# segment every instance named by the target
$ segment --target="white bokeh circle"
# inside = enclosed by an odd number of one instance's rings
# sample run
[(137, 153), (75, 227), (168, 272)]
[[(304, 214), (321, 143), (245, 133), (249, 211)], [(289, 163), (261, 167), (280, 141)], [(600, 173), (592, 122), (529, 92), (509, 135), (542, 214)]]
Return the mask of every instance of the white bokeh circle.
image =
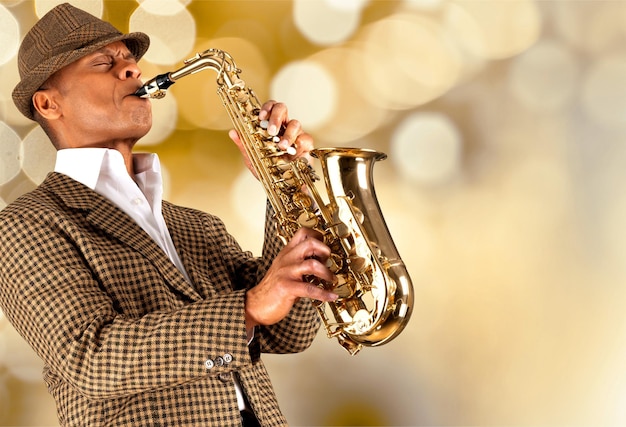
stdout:
[(76, 7), (81, 9), (97, 17), (102, 18), (104, 6), (103, 0), (35, 0), (35, 9), (37, 16), (41, 17), (55, 7), (63, 3), (69, 3)]
[(446, 6), (444, 20), (449, 32), (455, 39), (459, 45), (464, 47), (468, 52), (481, 58), (494, 60), (511, 57), (529, 48), (539, 38), (541, 29), (541, 15), (536, 2), (529, 0), (518, 0), (516, 1), (469, 1), (451, 2)]
[(315, 1), (305, 0), (294, 0), (293, 5), (293, 19), (295, 25), (305, 38), (315, 44), (325, 46), (343, 42), (349, 38), (358, 28), (360, 21), (362, 3), (354, 1), (346, 1), (344, 7), (338, 6), (337, 2), (332, 2), (328, 0)]
[(22, 158), (22, 168), (25, 174), (36, 184), (42, 183), (47, 174), (53, 170), (56, 158), (56, 151), (49, 139), (41, 127), (37, 126), (29, 132), (22, 142), (21, 146)]
[(196, 25), (194, 17), (186, 8), (178, 8), (176, 13), (167, 15), (157, 14), (146, 8), (143, 3), (132, 13), (129, 22), (129, 27), (132, 32), (139, 31), (150, 35), (151, 45), (143, 58), (155, 64), (169, 65), (178, 63), (188, 57), (194, 45), (196, 36)]
[(579, 64), (574, 54), (564, 45), (556, 41), (545, 41), (537, 44), (513, 60), (510, 71), (509, 80), (510, 89), (514, 96), (527, 107), (535, 111), (554, 111), (566, 107), (575, 95), (579, 70)]
[(333, 77), (324, 67), (312, 61), (304, 60), (300, 61), (294, 61), (286, 65), (276, 73), (271, 83), (270, 94), (273, 99), (286, 103), (289, 107), (290, 117), (298, 119), (307, 130), (314, 130), (324, 125), (333, 116), (337, 102), (337, 88)]
[(2, 40), (3, 47), (0, 51), (0, 66), (6, 63), (16, 55), (18, 50), (20, 39), (19, 25), (16, 19), (6, 7), (0, 4), (0, 40)]
[(137, 0), (145, 10), (151, 14), (158, 15), (166, 16), (171, 15), (175, 15), (179, 13), (184, 10), (186, 5), (180, 1), (176, 0)]
[(230, 200), (234, 211), (237, 216), (248, 228), (252, 232), (256, 235), (262, 235), (265, 221), (264, 216), (266, 201), (266, 196), (260, 183), (250, 172), (247, 168), (243, 168), (233, 183)]
[(623, 79), (626, 74), (626, 55), (619, 53), (608, 55), (593, 63), (584, 77), (581, 92), (581, 104), (587, 115), (599, 124), (612, 128), (626, 129), (626, 86)]
[(19, 174), (21, 168), (20, 163), (21, 159), (20, 154), (20, 146), (21, 140), (15, 131), (4, 122), (0, 121), (0, 185), (5, 184)]
[(456, 175), (459, 171), (462, 150), (461, 137), (455, 125), (447, 116), (437, 113), (413, 113), (403, 120), (392, 135), (391, 144), (391, 158), (402, 176), (413, 182), (423, 184), (437, 184), (446, 182)]

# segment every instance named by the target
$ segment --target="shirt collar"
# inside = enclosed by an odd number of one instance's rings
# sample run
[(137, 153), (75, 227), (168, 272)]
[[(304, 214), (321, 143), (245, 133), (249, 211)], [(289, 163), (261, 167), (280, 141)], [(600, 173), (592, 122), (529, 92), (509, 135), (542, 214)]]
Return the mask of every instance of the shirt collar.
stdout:
[[(101, 174), (104, 170), (115, 171), (118, 173), (126, 173), (126, 169), (122, 155), (116, 150), (104, 148), (70, 148), (57, 151), (56, 160), (54, 171), (64, 174), (94, 190)], [(161, 173), (161, 169), (159, 159), (157, 155), (153, 153), (134, 153), (133, 158), (136, 179), (142, 176), (155, 174), (160, 177)]]

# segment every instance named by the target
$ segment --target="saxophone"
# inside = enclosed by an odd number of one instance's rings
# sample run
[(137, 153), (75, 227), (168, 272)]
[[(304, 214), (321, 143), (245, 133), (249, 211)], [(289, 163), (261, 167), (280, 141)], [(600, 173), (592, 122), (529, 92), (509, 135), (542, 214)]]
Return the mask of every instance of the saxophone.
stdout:
[(205, 69), (213, 69), (217, 74), (217, 92), (243, 142), (246, 152), (274, 210), (278, 226), (277, 234), (285, 244), (300, 227), (313, 228), (322, 233), (331, 253), (327, 265), (338, 279), (337, 283), (328, 283), (312, 276), (304, 279), (335, 292), (340, 298), (330, 303), (313, 302), (330, 338), (336, 337), (341, 345), (353, 356), (364, 346), (376, 347), (390, 341), (404, 329), (411, 314), (413, 302), (413, 287), (406, 268), (395, 247), (377, 202), (372, 179), (373, 166), (376, 161), (385, 159), (387, 155), (373, 150), (352, 148), (319, 148), (310, 153), (321, 161), (328, 202), (324, 200), (314, 184), (319, 179), (306, 159), (287, 160), (286, 154), (294, 154), (295, 150), (284, 152), (277, 148), (278, 137), (271, 137), (267, 131), (268, 123), (257, 118), (261, 105), (257, 97), (239, 76), (240, 71), (231, 56), (222, 50), (209, 49), (185, 61), (180, 69), (154, 77), (136, 92), (137, 96), (159, 99), (165, 96), (167, 88), (181, 78)]

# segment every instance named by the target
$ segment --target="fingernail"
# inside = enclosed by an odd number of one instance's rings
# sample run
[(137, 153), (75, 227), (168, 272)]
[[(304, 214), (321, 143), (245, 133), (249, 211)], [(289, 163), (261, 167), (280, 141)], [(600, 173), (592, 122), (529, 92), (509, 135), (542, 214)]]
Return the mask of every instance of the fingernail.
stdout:
[(268, 131), (269, 135), (273, 135), (272, 136), (277, 134), (277, 127), (273, 124), (269, 126)]

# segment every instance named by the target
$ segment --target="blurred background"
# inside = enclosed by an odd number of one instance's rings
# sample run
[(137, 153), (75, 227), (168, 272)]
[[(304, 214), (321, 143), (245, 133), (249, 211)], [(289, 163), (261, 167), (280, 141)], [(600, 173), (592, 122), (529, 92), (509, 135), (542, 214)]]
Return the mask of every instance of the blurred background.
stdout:
[[(71, 2), (125, 30), (149, 33), (153, 45), (140, 63), (145, 79), (180, 68), (183, 60), (212, 46), (229, 52), (242, 70), (240, 75), (262, 100), (272, 98), (287, 102), (291, 112), (315, 138), (317, 146), (352, 146), (372, 148), (389, 154), (374, 170), (376, 192), (388, 226), (416, 287), (413, 316), (404, 332), (391, 343), (351, 356), (322, 332), (310, 350), (298, 355), (264, 357), (286, 417), (293, 426), (453, 426), (460, 425), (557, 426), (626, 425), (626, 318), (623, 306), (626, 299), (626, 196), (626, 1), (444, 0), (331, 0), (215, 1), (167, 0), (121, 1), (83, 0)], [(168, 200), (220, 215), (242, 246), (258, 254), (261, 248), (264, 201), (263, 191), (244, 167), (237, 150), (225, 134), (231, 125), (216, 95), (215, 73), (209, 70), (181, 80), (163, 100), (153, 101), (154, 127), (136, 150), (158, 152), (166, 172)], [(54, 154), (42, 131), (18, 114), (9, 95), (18, 80), (16, 54), (20, 40), (33, 23), (59, 1), (1, 1), (0, 10), (0, 209), (37, 185), (54, 166)], [(54, 404), (41, 380), (41, 363), (0, 313), (0, 425), (57, 425)]]

